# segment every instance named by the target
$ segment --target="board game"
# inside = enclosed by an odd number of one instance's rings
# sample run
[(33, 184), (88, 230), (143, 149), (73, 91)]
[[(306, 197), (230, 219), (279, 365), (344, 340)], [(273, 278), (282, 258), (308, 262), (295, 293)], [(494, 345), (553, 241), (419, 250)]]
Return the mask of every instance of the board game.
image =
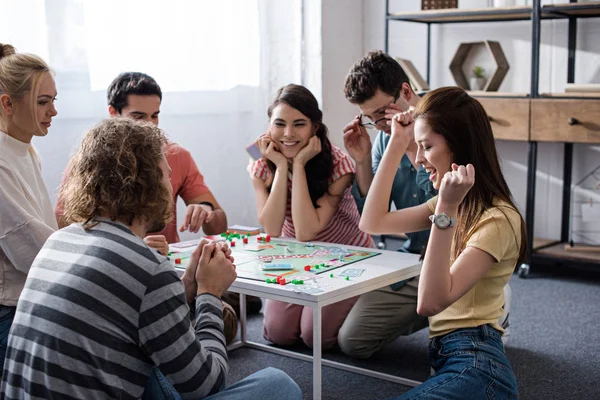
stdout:
[[(277, 239), (271, 239), (263, 234), (256, 236), (247, 236), (233, 240), (227, 239), (232, 251), (235, 262), (238, 277), (271, 283), (286, 284), (298, 284), (318, 274), (331, 274), (333, 270), (379, 255), (380, 253), (371, 251), (348, 249), (341, 245), (325, 245), (285, 241)], [(173, 248), (170, 257), (177, 268), (185, 269), (194, 248), (189, 246), (185, 248)], [(348, 269), (341, 276), (349, 278), (359, 276), (362, 270)], [(213, 240), (227, 240), (218, 237)]]

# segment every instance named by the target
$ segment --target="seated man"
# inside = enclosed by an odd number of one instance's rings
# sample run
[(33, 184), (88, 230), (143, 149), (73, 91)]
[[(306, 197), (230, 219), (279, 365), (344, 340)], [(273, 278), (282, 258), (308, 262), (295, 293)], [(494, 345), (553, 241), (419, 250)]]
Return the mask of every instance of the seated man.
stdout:
[[(205, 183), (204, 178), (200, 172), (189, 151), (177, 144), (169, 141), (165, 147), (165, 155), (172, 172), (170, 179), (172, 189), (173, 207), (172, 205), (173, 218), (162, 231), (147, 235), (144, 239), (147, 245), (158, 250), (165, 256), (168, 252), (168, 244), (179, 242), (176, 202), (178, 197), (182, 198), (187, 206), (185, 218), (179, 229), (182, 233), (185, 229), (196, 234), (202, 228), (205, 234), (218, 234), (227, 230), (227, 221), (225, 212), (220, 206), (212, 193)], [(108, 88), (107, 96), (108, 104), (108, 111), (111, 116), (125, 116), (138, 120), (146, 121), (158, 125), (162, 94), (161, 88), (153, 78), (145, 74), (137, 72), (125, 72), (116, 77)], [(223, 303), (226, 339), (229, 344), (234, 339), (237, 333), (237, 315), (227, 303)], [(59, 195), (55, 211), (60, 229), (68, 224), (63, 215), (62, 208), (62, 200)], [(68, 173), (69, 166), (63, 177), (63, 182)]]
[[(210, 400), (251, 398), (264, 399), (301, 399), (301, 393), (297, 385), (283, 372), (273, 369), (262, 370), (225, 390), (228, 367), (220, 297), (237, 276), (227, 245), (202, 242), (197, 247), (181, 280), (166, 257), (150, 249), (141, 239), (149, 232), (163, 229), (172, 215), (170, 169), (162, 151), (167, 139), (157, 127), (123, 118), (113, 118), (102, 122), (88, 132), (72, 161), (66, 182), (61, 188), (65, 217), (75, 223), (52, 234), (34, 261), (19, 302), (9, 338), (1, 391), (8, 398), (67, 398), (79, 399), (140, 398), (146, 387), (151, 390), (170, 390), (169, 396), (198, 399), (210, 396)], [(188, 304), (195, 304), (195, 331), (192, 326)], [(152, 398), (161, 393), (146, 393)]]

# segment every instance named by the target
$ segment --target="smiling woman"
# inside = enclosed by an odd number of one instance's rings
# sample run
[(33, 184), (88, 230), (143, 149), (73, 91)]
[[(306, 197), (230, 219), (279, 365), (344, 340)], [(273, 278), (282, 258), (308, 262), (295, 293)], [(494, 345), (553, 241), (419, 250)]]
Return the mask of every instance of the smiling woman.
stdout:
[[(280, 88), (268, 110), (270, 122), (269, 131), (256, 140), (262, 156), (248, 167), (254, 188), (259, 222), (269, 235), (295, 238), (301, 241), (320, 241), (366, 247), (375, 247), (371, 237), (358, 229), (359, 214), (351, 192), (354, 175), (354, 166), (349, 157), (329, 141), (317, 100), (309, 90), (302, 86), (290, 84)], [(298, 305), (293, 305), (267, 299), (265, 307), (264, 334), (267, 339), (279, 345), (290, 345), (300, 339), (312, 347), (312, 310)], [(357, 299), (353, 298), (323, 308), (323, 349), (327, 349), (336, 344), (338, 330)]]
[(57, 114), (54, 104), (56, 96), (56, 88), (48, 66), (41, 58), (31, 54), (17, 54), (12, 46), (0, 44), (0, 261), (0, 370), (4, 362), (9, 330), (15, 314), (16, 305), (34, 258), (50, 235), (57, 227), (46, 186), (42, 180), (40, 162), (31, 143), (33, 136), (46, 136), (53, 117)]

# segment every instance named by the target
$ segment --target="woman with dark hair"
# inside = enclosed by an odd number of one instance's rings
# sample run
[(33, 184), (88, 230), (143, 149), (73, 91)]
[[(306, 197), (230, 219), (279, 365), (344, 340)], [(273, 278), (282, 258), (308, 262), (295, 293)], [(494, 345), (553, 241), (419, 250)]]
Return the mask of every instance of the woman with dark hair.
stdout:
[[(263, 157), (252, 163), (249, 167), (256, 198), (258, 218), (266, 233), (272, 236), (295, 238), (301, 241), (318, 241), (365, 247), (375, 247), (372, 238), (358, 229), (359, 215), (351, 191), (355, 170), (350, 158), (328, 140), (326, 127), (322, 121), (322, 113), (315, 98), (309, 90), (301, 86), (290, 84), (279, 89), (275, 99), (267, 111), (270, 121), (270, 130), (256, 141)], [(277, 345), (293, 345), (300, 337), (308, 346), (312, 346), (312, 308), (268, 300), (265, 305), (264, 337)], [(357, 299), (354, 298), (323, 308), (323, 350), (332, 347), (337, 341), (337, 332)]]
[[(524, 256), (526, 243), (525, 224), (515, 204), (500, 167), (489, 120), (481, 104), (459, 88), (449, 87), (435, 90), (424, 96), (414, 111), (396, 114), (395, 110), (388, 110), (392, 131), (392, 136), (371, 187), (361, 219), (360, 228), (370, 233), (396, 233), (418, 231), (432, 227), (429, 241), (425, 249), (418, 293), (417, 313), (430, 317), (430, 358), (435, 374), (421, 385), (404, 394), (398, 399), (442, 398), (446, 399), (483, 398), (517, 399), (517, 385), (513, 370), (506, 356), (501, 338), (504, 331), (498, 322), (504, 302), (504, 290), (515, 267)], [(388, 211), (389, 196), (394, 175), (406, 146), (413, 138), (418, 144), (416, 162), (424, 166), (439, 194), (425, 204), (392, 212)]]

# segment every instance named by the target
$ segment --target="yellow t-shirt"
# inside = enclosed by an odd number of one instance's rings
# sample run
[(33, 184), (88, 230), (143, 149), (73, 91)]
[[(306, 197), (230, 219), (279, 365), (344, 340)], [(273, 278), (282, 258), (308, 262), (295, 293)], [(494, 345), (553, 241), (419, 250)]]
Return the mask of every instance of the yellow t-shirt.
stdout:
[[(508, 282), (513, 272), (518, 259), (521, 240), (521, 218), (519, 213), (507, 203), (499, 200), (494, 202), (494, 207), (485, 211), (480, 219), (473, 227), (467, 238), (466, 247), (475, 247), (491, 255), (496, 261), (485, 275), (472, 289), (442, 312), (429, 318), (430, 328), (430, 338), (443, 335), (460, 328), (470, 328), (488, 324), (501, 332), (505, 332), (498, 323), (498, 318), (503, 314), (504, 294), (504, 287)], [(427, 201), (430, 210), (434, 213), (437, 204), (438, 196)], [(451, 252), (451, 266), (454, 262), (454, 242)]]

